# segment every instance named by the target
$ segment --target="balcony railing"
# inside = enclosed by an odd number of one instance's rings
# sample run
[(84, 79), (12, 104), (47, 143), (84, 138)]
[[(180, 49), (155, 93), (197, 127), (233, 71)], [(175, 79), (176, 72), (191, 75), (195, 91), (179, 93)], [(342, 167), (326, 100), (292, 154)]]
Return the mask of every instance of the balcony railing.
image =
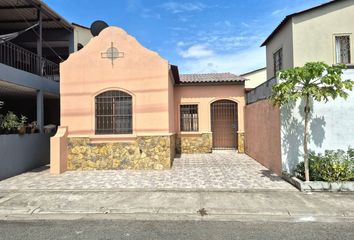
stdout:
[(40, 57), (34, 53), (14, 44), (10, 42), (4, 42), (0, 44), (0, 63), (28, 72), (41, 76), (54, 81), (59, 81), (59, 65), (48, 60)]

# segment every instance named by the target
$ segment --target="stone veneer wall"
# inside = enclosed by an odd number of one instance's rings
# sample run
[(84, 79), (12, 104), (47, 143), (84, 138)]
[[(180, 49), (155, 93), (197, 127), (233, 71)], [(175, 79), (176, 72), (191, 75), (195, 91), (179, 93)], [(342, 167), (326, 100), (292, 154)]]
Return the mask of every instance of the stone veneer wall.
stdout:
[(211, 153), (212, 151), (212, 133), (203, 133), (201, 134), (188, 134), (182, 135), (184, 134), (178, 135), (176, 137), (176, 152), (179, 153)]
[(240, 153), (244, 153), (245, 151), (245, 133), (243, 132), (239, 132), (238, 135), (238, 152)]
[(68, 138), (68, 160), (67, 164), (68, 170), (117, 170), (121, 169), (138, 170), (158, 170), (169, 169), (171, 167), (175, 152), (175, 135), (169, 136), (138, 136), (135, 141), (131, 142), (99, 143), (91, 143), (89, 138)]

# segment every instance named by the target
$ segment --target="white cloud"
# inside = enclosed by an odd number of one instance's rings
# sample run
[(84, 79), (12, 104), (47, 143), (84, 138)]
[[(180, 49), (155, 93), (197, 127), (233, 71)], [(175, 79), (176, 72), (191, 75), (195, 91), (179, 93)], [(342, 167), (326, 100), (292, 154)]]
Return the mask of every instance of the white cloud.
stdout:
[(214, 26), (219, 27), (232, 27), (234, 26), (230, 21), (226, 20), (222, 21), (219, 21), (214, 23)]
[(189, 2), (182, 3), (180, 2), (175, 2), (171, 1), (161, 4), (160, 7), (161, 7), (168, 11), (169, 11), (175, 14), (183, 12), (200, 11), (204, 10), (207, 6), (199, 2), (193, 2), (195, 3)]
[(130, 12), (138, 10), (140, 7), (141, 9), (141, 1), (139, 0), (128, 0), (127, 3), (127, 11), (131, 11)]
[(181, 61), (178, 65), (181, 73), (201, 73), (224, 72), (230, 72), (236, 74), (241, 74), (265, 66), (266, 64), (265, 48), (254, 47), (253, 48), (249, 48), (240, 52), (236, 52), (224, 54), (215, 54), (212, 56), (203, 57), (198, 59), (185, 59)]
[(224, 20), (224, 24), (229, 27), (232, 27), (233, 25), (230, 21), (226, 20), (225, 22)]
[(153, 10), (149, 9), (145, 8), (147, 9), (143, 9), (141, 15), (142, 18), (151, 18), (159, 20), (161, 19), (161, 15), (152, 11)]
[(241, 50), (244, 48), (255, 46), (259, 46), (264, 37), (260, 34), (255, 33), (245, 34), (241, 33), (240, 35), (233, 35), (233, 33), (229, 31), (213, 31), (209, 32), (201, 32), (189, 42), (193, 42), (194, 44), (203, 43), (203, 44), (211, 47), (215, 51), (221, 52), (230, 51), (235, 51), (236, 49)]
[(197, 45), (193, 45), (186, 50), (184, 51), (180, 51), (179, 54), (184, 58), (197, 58), (195, 59), (201, 58), (210, 57), (214, 55), (214, 53), (212, 50), (208, 49), (208, 47), (207, 45), (199, 44), (195, 44)]
[(276, 16), (281, 14), (285, 12), (287, 9), (288, 8), (282, 8), (284, 9), (280, 9), (274, 10), (271, 14), (272, 16)]
[(246, 28), (247, 28), (251, 27), (251, 25), (247, 23), (243, 22), (242, 21), (241, 25)]

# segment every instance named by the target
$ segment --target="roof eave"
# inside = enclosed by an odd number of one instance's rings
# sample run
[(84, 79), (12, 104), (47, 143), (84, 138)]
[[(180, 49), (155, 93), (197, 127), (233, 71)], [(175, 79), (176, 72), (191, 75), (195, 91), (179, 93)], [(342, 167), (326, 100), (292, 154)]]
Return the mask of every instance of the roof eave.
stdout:
[(180, 78), (179, 73), (178, 66), (174, 65), (170, 65), (172, 64), (168, 65), (170, 66), (170, 70), (172, 74), (173, 80), (174, 78), (174, 83), (176, 84), (180, 84)]
[(90, 28), (74, 22), (72, 22), (71, 25), (75, 26), (89, 30), (90, 30)]
[(59, 19), (58, 23), (63, 27), (68, 30), (72, 31), (73, 28), (71, 24), (63, 17), (54, 10), (51, 8), (44, 2), (40, 0), (26, 0), (26, 2), (32, 5), (34, 6), (32, 7), (39, 9), (43, 9), (47, 15), (51, 15), (52, 16), (47, 16), (53, 18), (58, 17)]
[(296, 16), (324, 7), (337, 2), (341, 1), (343, 0), (333, 0), (328, 2), (327, 2), (313, 7), (308, 9), (291, 14), (285, 17), (284, 19), (273, 31), (261, 45), (261, 47), (266, 46), (267, 44), (280, 30), (288, 21), (290, 19), (291, 19)]
[(181, 86), (208, 86), (225, 85), (244, 85), (245, 81), (243, 80), (239, 80), (241, 81), (228, 81), (210, 82), (181, 82), (178, 84), (176, 85)]
[[(255, 73), (260, 71), (265, 70), (268, 68), (266, 67), (261, 67), (263, 68), (256, 69), (252, 71), (241, 74), (240, 76), (243, 77), (250, 74)], [(245, 79), (248, 80), (250, 79)]]
[(285, 17), (282, 21), (273, 31), (261, 45), (260, 47), (262, 47), (266, 46), (269, 41), (272, 40), (273, 37), (281, 30), (284, 25), (286, 25), (289, 20), (294, 16), (291, 15), (289, 15)]

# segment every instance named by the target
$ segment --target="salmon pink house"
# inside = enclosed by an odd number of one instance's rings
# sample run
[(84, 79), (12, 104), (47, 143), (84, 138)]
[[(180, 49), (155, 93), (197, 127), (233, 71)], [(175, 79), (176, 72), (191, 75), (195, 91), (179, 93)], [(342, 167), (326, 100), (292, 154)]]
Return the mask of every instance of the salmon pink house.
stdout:
[(244, 111), (245, 103), (244, 78), (229, 73), (213, 74), (194, 74), (180, 75), (177, 66), (172, 65), (156, 53), (142, 46), (136, 39), (118, 27), (108, 27), (95, 37), (81, 50), (72, 54), (60, 67), (61, 124), (56, 135), (51, 140), (51, 172), (55, 174), (70, 170), (119, 169), (170, 169), (176, 153), (209, 153), (216, 149), (233, 149), (244, 152)]

